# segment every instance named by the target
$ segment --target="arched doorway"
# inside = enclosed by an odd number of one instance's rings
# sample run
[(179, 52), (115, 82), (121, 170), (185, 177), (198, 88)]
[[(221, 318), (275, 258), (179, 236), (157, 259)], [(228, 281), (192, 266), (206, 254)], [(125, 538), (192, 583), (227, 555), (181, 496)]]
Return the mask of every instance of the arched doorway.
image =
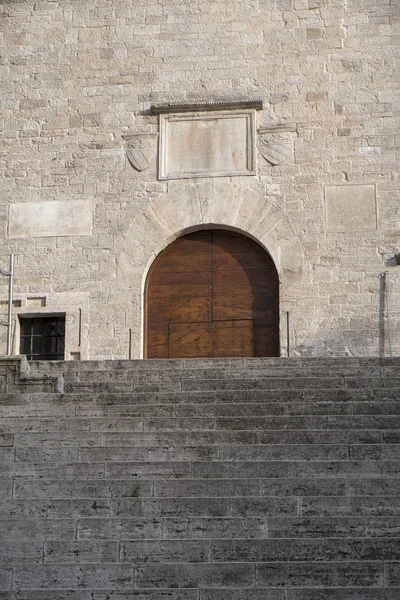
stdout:
[(145, 291), (145, 358), (279, 356), (279, 284), (277, 271), (271, 258), (258, 244), (246, 237), (235, 232), (215, 229), (199, 231), (179, 238), (164, 250), (155, 260), (147, 277)]

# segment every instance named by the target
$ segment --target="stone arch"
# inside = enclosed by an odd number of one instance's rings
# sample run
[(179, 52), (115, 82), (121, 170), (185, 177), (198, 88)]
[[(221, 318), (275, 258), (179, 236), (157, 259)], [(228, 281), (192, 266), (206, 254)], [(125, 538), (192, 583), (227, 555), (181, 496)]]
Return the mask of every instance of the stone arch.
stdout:
[(143, 309), (144, 285), (149, 268), (158, 254), (177, 238), (198, 229), (211, 228), (224, 228), (233, 230), (252, 238), (270, 254), (277, 269), (282, 290), (301, 282), (303, 273), (303, 253), (299, 239), (289, 220), (282, 210), (268, 198), (241, 183), (234, 183), (224, 180), (209, 180), (202, 182), (173, 184), (172, 190), (153, 199), (136, 215), (123, 239), (118, 256), (118, 287), (121, 292), (130, 292), (134, 295), (132, 314), (126, 317), (132, 325), (133, 337), (132, 357), (142, 357)]

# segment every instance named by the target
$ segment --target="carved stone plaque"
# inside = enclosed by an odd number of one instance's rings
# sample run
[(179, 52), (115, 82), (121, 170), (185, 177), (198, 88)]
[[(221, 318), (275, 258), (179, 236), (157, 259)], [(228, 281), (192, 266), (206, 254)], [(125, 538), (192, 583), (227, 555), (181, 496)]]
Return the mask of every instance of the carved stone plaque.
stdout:
[(127, 157), (131, 165), (138, 171), (145, 171), (155, 159), (156, 153), (156, 146), (155, 142), (158, 134), (146, 133), (138, 133), (136, 134), (129, 134), (124, 136), (124, 139), (127, 140)]
[(265, 129), (259, 129), (258, 148), (264, 158), (273, 165), (278, 165), (286, 163), (291, 159), (293, 155), (294, 139), (295, 133), (292, 128), (280, 127), (275, 128)]
[(160, 179), (170, 179), (246, 175), (255, 175), (255, 109), (160, 115), (160, 134), (159, 175)]

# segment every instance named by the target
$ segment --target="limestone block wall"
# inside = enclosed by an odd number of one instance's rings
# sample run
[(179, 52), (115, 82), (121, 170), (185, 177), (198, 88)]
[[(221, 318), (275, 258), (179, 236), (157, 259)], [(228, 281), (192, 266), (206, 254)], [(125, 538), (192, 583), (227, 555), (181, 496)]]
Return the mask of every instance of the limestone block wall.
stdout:
[[(18, 352), (18, 314), (65, 313), (67, 320), (66, 358), (141, 358), (143, 347), (143, 284), (154, 256), (179, 235), (203, 227), (232, 227), (258, 241), (273, 257), (281, 279), (281, 354), (287, 353), (286, 314), (290, 313), (289, 334), (292, 355), (388, 355), (387, 298), (390, 304), (392, 351), (400, 353), (400, 268), (393, 257), (400, 252), (399, 153), (398, 3), (391, 0), (141, 0), (22, 0), (0, 2), (1, 147), (0, 154), (0, 266), (7, 265), (10, 252), (16, 253), (14, 352)], [(263, 109), (256, 111), (255, 164), (252, 174), (159, 179), (159, 115), (151, 113), (151, 106), (261, 100)], [(6, 280), (0, 281), (0, 311), (6, 312)], [(136, 169), (127, 156), (131, 150), (141, 157)], [(0, 348), (5, 348), (5, 328), (1, 328)], [(385, 288), (382, 275), (386, 270), (389, 286)]]

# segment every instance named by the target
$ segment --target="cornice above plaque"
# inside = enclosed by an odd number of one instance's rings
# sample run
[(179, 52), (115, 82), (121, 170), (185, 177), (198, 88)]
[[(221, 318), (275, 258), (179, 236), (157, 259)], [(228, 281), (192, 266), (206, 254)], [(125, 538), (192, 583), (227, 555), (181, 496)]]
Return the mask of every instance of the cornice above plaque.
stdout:
[(208, 177), (217, 177), (255, 175), (255, 147), (256, 113), (254, 108), (215, 111), (160, 114), (159, 179), (174, 179)]
[(263, 100), (244, 100), (242, 101), (220, 101), (205, 103), (190, 103), (176, 104), (170, 103), (162, 105), (154, 105), (150, 107), (151, 114), (156, 115), (173, 113), (202, 112), (217, 111), (240, 110), (253, 109), (258, 111), (263, 109)]

